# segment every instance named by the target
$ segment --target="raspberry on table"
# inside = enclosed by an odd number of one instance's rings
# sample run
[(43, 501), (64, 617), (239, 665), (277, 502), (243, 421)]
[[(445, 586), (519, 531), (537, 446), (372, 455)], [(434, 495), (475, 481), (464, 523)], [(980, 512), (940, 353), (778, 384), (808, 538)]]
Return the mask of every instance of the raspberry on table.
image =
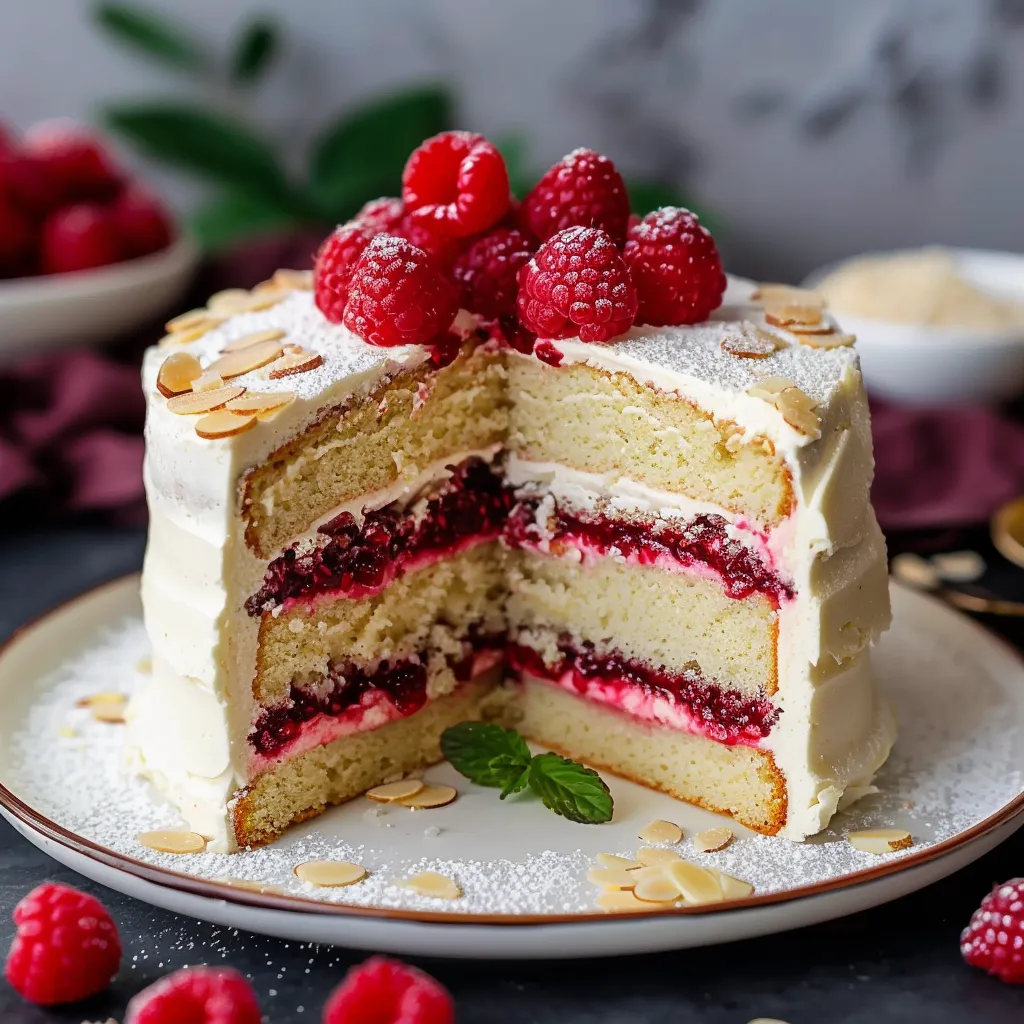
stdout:
[(418, 969), (384, 957), (374, 957), (350, 969), (341, 985), (330, 996), (323, 1012), (323, 1024), (454, 1024), (454, 1007), (452, 998), (445, 988), (433, 978)]
[(125, 1024), (232, 1024), (261, 1024), (261, 1011), (251, 985), (239, 972), (229, 968), (213, 968), (201, 966), (179, 970), (166, 976), (133, 997), (127, 1008)]
[(171, 219), (162, 202), (149, 192), (137, 186), (130, 186), (123, 191), (111, 205), (110, 212), (115, 233), (120, 243), (123, 258), (144, 256), (165, 248), (171, 243), (174, 231)]
[(982, 969), (1008, 983), (1024, 984), (1024, 878), (1014, 878), (994, 888), (983, 900), (959, 938), (962, 956), (968, 964)]
[(348, 284), (348, 298), (344, 311), (343, 324), (370, 344), (389, 347), (398, 345), (427, 344), (449, 329), (457, 311), (457, 297), (455, 291), (433, 259), (424, 251), (403, 238), (383, 234), (377, 236), (366, 246), (355, 267)]
[(600, 229), (608, 234), (616, 245), (621, 246), (625, 239), (630, 209), (625, 183), (611, 160), (589, 149), (579, 148), (570, 153), (546, 172), (521, 203), (520, 224), (542, 242), (565, 228), (576, 226)]
[(463, 131), (448, 131), (425, 140), (410, 156), (404, 169), (402, 195), (407, 210), (415, 214), (416, 220), (428, 222), (435, 232), (456, 237), (466, 237), (486, 230), (498, 222), (507, 211), (510, 200), (510, 188), (506, 166), (498, 149), (481, 135)]
[(41, 244), (41, 264), (44, 273), (57, 273), (78, 271), (107, 265), (119, 261), (123, 252), (109, 208), (93, 203), (79, 203), (59, 209), (48, 217), (42, 226)]
[(715, 243), (710, 233), (692, 212), (678, 207), (663, 207), (648, 214), (629, 228), (623, 255), (639, 297), (638, 323), (659, 326), (693, 324), (704, 320), (720, 305), (727, 283)]
[(5, 966), (5, 975), (10, 984), (27, 1000), (40, 1005), (52, 1005), (81, 1001), (106, 989), (117, 972), (123, 950), (117, 928), (106, 909), (96, 898), (67, 886), (47, 882), (33, 890), (20, 901), (13, 913), (16, 932)]
[(637, 295), (621, 254), (607, 233), (595, 228), (574, 227), (559, 232), (542, 245), (536, 254), (519, 272), (517, 306), (519, 318), (523, 325), (542, 338), (555, 339), (578, 335), (582, 342), (606, 342), (630, 329), (637, 312)]
[(315, 304), (331, 323), (341, 323), (349, 292), (349, 282), (357, 262), (366, 247), (378, 232), (371, 226), (366, 226), (359, 218), (338, 226), (322, 243), (316, 256), (313, 274)]
[(454, 263), (453, 276), (461, 291), (461, 307), (484, 317), (496, 319), (513, 315), (516, 309), (517, 277), (520, 268), (529, 261), (537, 248), (524, 233), (514, 228), (498, 228), (474, 242)]

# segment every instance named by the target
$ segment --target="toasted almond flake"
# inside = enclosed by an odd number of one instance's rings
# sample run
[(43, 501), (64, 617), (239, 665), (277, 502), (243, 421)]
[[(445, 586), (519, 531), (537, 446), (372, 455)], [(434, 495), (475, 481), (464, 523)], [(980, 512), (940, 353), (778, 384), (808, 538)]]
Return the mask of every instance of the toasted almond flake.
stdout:
[(847, 839), (855, 848), (864, 852), (875, 854), (882, 854), (910, 848), (913, 844), (912, 838), (908, 830), (893, 828), (864, 830), (850, 833)]
[(272, 328), (250, 333), (238, 338), (226, 344), (222, 350), (223, 353), (239, 351), (261, 342), (276, 341), (283, 339), (287, 334), (284, 330)]
[(90, 709), (92, 717), (95, 721), (111, 724), (125, 724), (125, 711), (126, 705), (123, 701), (99, 702), (93, 703)]
[(750, 883), (713, 869), (708, 869), (715, 876), (721, 888), (725, 900), (743, 899), (754, 893), (754, 886)]
[(794, 332), (800, 344), (813, 348), (826, 350), (852, 346), (856, 341), (856, 335), (840, 332), (836, 332), (812, 334), (804, 331)]
[(396, 801), (402, 805), (412, 809), (424, 809), (441, 807), (451, 803), (456, 799), (458, 792), (456, 788), (448, 785), (425, 785), (413, 794)]
[(246, 310), (251, 297), (248, 290), (237, 288), (229, 288), (217, 292), (211, 295), (207, 303), (207, 310), (229, 316)]
[(780, 327), (801, 326), (812, 327), (821, 323), (823, 318), (823, 303), (818, 297), (808, 293), (808, 297), (773, 297), (763, 302), (767, 323)]
[(180, 314), (166, 322), (165, 328), (170, 334), (195, 328), (205, 324), (210, 318), (210, 310), (206, 308), (196, 308)]
[(228, 385), (222, 388), (198, 393), (191, 393), (177, 396), (168, 400), (167, 405), (168, 410), (179, 415), (199, 415), (222, 408), (227, 402), (239, 397), (247, 391), (242, 385)]
[(648, 911), (660, 909), (663, 905), (654, 902), (639, 900), (629, 891), (619, 890), (603, 892), (596, 897), (595, 904), (599, 909), (609, 912)]
[(159, 346), (185, 345), (197, 340), (204, 336), (208, 331), (222, 322), (221, 318), (210, 317), (205, 321), (191, 328), (167, 334), (159, 342)]
[(237, 414), (226, 409), (222, 409), (207, 414), (199, 419), (195, 425), (195, 430), (199, 437), (210, 440), (232, 437), (254, 427), (258, 418), (254, 415)]
[(605, 853), (598, 853), (595, 859), (600, 866), (608, 868), (620, 868), (626, 870), (632, 870), (641, 867), (641, 862), (637, 860), (624, 857), (617, 855)]
[(688, 904), (700, 904), (723, 901), (724, 897), (722, 888), (715, 874), (700, 866), (684, 860), (665, 865), (665, 874)]
[(299, 270), (283, 268), (276, 270), (272, 281), (279, 287), (295, 290), (313, 290), (313, 270)]
[(200, 376), (193, 384), (193, 391), (197, 393), (216, 390), (223, 387), (225, 382), (219, 375), (207, 371)]
[(173, 854), (193, 854), (203, 852), (208, 844), (206, 838), (195, 832), (180, 830), (157, 830), (140, 833), (137, 837), (137, 841), (143, 846), (156, 851)]
[(680, 897), (676, 886), (663, 870), (658, 873), (642, 879), (635, 884), (633, 892), (637, 899), (645, 901), (665, 904), (674, 902)]
[(312, 861), (299, 864), (292, 870), (295, 876), (304, 882), (321, 887), (342, 887), (354, 884), (366, 878), (368, 874), (367, 870), (359, 864), (342, 861), (329, 861)]
[(638, 833), (638, 838), (645, 842), (675, 844), (679, 843), (683, 837), (682, 829), (674, 823), (659, 819), (651, 822)]
[(75, 738), (79, 735), (77, 730), (69, 726), (63, 726), (58, 729), (58, 735), (62, 738), (70, 739)]
[(296, 395), (290, 391), (272, 392), (259, 392), (249, 391), (244, 395), (225, 404), (225, 408), (235, 413), (263, 415), (280, 409), (292, 402)]
[(970, 550), (965, 550), (933, 555), (930, 560), (932, 565), (942, 579), (952, 582), (972, 582), (980, 578), (986, 572), (986, 564), (984, 559), (978, 552)]
[(127, 695), (118, 691), (103, 691), (80, 698), (76, 702), (75, 706), (79, 708), (86, 708), (101, 704), (119, 703), (123, 705), (127, 702)]
[(268, 374), (269, 379), (278, 379), (310, 371), (320, 366), (324, 360), (319, 353), (302, 350), (282, 355), (269, 369)]
[(259, 342), (240, 350), (222, 355), (206, 368), (206, 372), (215, 373), (226, 379), (236, 377), (253, 371), (277, 359), (282, 354), (282, 346), (278, 340)]
[(260, 311), (270, 308), (285, 299), (290, 293), (291, 289), (283, 288), (279, 286), (274, 288), (269, 288), (262, 290), (258, 293), (251, 296), (249, 306), (249, 311)]
[(148, 657), (143, 657), (138, 660), (135, 665), (135, 670), (140, 673), (149, 674), (152, 672), (152, 660)]
[(636, 859), (644, 866), (661, 865), (681, 860), (679, 854), (674, 851), (662, 848), (652, 847), (647, 847), (638, 849)]
[(630, 889), (637, 883), (637, 872), (615, 867), (604, 868), (597, 867), (588, 869), (587, 877), (588, 881), (609, 890)]
[(366, 796), (372, 800), (385, 803), (399, 800), (416, 795), (426, 787), (421, 779), (403, 779), (375, 787), (367, 791)]
[(462, 895), (462, 891), (458, 884), (449, 878), (436, 872), (426, 871), (417, 874), (402, 882), (401, 886), (422, 896), (443, 899), (459, 899)]
[(715, 827), (701, 832), (694, 836), (694, 846), (700, 853), (714, 852), (724, 849), (733, 841), (734, 837), (732, 830), (726, 827)]
[(759, 301), (763, 303), (776, 302), (798, 302), (823, 304), (823, 299), (816, 292), (793, 285), (778, 283), (767, 282), (760, 284), (750, 297), (755, 301)]
[(890, 566), (892, 575), (901, 582), (916, 588), (926, 590), (936, 589), (940, 582), (939, 574), (935, 566), (913, 552), (903, 552), (893, 558)]
[(763, 359), (768, 357), (784, 346), (784, 342), (778, 337), (751, 324), (741, 323), (735, 331), (731, 331), (722, 340), (720, 344), (721, 349), (731, 355), (741, 358)]
[(766, 377), (749, 388), (746, 394), (765, 401), (774, 406), (793, 428), (813, 439), (821, 437), (821, 421), (816, 411), (818, 405), (791, 381), (782, 377)]
[(165, 359), (158, 372), (156, 385), (161, 394), (168, 398), (190, 391), (195, 380), (202, 376), (202, 368), (198, 359), (189, 352), (174, 352)]

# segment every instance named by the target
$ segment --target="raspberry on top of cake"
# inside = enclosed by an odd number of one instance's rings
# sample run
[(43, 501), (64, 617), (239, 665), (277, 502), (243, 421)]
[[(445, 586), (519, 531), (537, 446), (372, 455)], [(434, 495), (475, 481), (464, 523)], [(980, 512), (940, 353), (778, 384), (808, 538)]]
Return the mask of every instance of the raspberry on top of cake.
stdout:
[(868, 649), (889, 620), (884, 543), (867, 498), (873, 469), (867, 406), (853, 344), (815, 294), (787, 286), (726, 280), (713, 237), (690, 210), (631, 211), (624, 182), (609, 158), (580, 148), (553, 166), (521, 201), (512, 196), (502, 155), (480, 134), (449, 131), (426, 141), (408, 158), (400, 197), (375, 199), (322, 242), (312, 272), (284, 271), (250, 291), (230, 288), (168, 323), (168, 335), (146, 355), (146, 489), (152, 515), (142, 588), (154, 670), (128, 710), (135, 760), (217, 850), (257, 845), (334, 804), (440, 760), (440, 734), (458, 721), (511, 718), (529, 739), (732, 817), (762, 833), (800, 839), (821, 829), (839, 805), (868, 791), (895, 737), (890, 711), (871, 683)]

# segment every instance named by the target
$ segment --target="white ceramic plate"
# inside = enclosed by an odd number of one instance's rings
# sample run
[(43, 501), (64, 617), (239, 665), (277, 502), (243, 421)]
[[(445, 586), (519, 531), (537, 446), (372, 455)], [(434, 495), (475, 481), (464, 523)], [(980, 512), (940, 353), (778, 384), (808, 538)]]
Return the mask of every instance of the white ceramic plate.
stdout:
[(198, 247), (189, 236), (183, 235), (168, 248), (151, 255), (95, 269), (73, 273), (0, 281), (0, 363), (27, 352), (37, 353), (85, 344), (117, 336), (173, 309), (187, 287), (198, 263)]
[[(456, 782), (460, 799), (443, 809), (416, 812), (388, 807), (382, 817), (362, 798), (303, 825), (267, 849), (230, 856), (206, 853), (187, 857), (153, 853), (134, 841), (139, 830), (176, 824), (174, 812), (126, 772), (121, 756), (122, 728), (94, 722), (74, 701), (98, 690), (129, 689), (141, 678), (133, 666), (144, 652), (135, 576), (80, 597), (18, 634), (0, 657), (0, 810), (31, 842), (86, 876), (158, 906), (229, 926), (295, 939), (411, 954), (476, 957), (567, 957), (642, 952), (720, 943), (819, 922), (885, 902), (935, 881), (984, 854), (1024, 822), (1024, 667), (1016, 653), (972, 622), (924, 596), (894, 587), (895, 624), (876, 653), (877, 672), (896, 707), (902, 735), (879, 781), (880, 792), (840, 814), (822, 836), (798, 845), (737, 830), (737, 841), (720, 853), (697, 855), (686, 840), (678, 852), (755, 884), (753, 896), (731, 903), (631, 916), (602, 914), (593, 907), (596, 891), (583, 877), (597, 852), (630, 853), (638, 848), (637, 831), (655, 817), (677, 821), (689, 835), (722, 819), (620, 780), (609, 779), (617, 805), (612, 824), (582, 827), (553, 816), (530, 798), (499, 802), (494, 791), (474, 788), (443, 765), (427, 773), (431, 780)], [(354, 859), (371, 870), (368, 880), (350, 888), (317, 890), (296, 880), (290, 869), (304, 859)], [(843, 837), (851, 829), (898, 824), (913, 833), (914, 847), (879, 858), (854, 850)], [(427, 900), (395, 884), (416, 870), (436, 869), (461, 883), (465, 896), (457, 901)]]

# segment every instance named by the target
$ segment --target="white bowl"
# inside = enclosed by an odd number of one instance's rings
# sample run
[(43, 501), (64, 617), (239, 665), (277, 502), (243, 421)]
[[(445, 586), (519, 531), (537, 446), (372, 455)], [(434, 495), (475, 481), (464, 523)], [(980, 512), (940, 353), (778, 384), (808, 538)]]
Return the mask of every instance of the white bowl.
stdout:
[[(855, 334), (866, 386), (871, 394), (909, 404), (947, 404), (990, 403), (1012, 398), (1024, 391), (1024, 326), (1002, 329), (985, 329), (904, 324), (859, 317), (836, 311), (836, 316), (843, 328)], [(962, 276), (978, 287), (999, 298), (1024, 302), (1024, 256), (1011, 253), (963, 249), (949, 249)], [(836, 263), (817, 269), (804, 280), (804, 287), (813, 288), (842, 263)]]
[(0, 281), (0, 363), (16, 356), (87, 344), (123, 334), (172, 309), (189, 284), (200, 255), (195, 242), (184, 234), (169, 247), (151, 255), (95, 269), (78, 272)]

